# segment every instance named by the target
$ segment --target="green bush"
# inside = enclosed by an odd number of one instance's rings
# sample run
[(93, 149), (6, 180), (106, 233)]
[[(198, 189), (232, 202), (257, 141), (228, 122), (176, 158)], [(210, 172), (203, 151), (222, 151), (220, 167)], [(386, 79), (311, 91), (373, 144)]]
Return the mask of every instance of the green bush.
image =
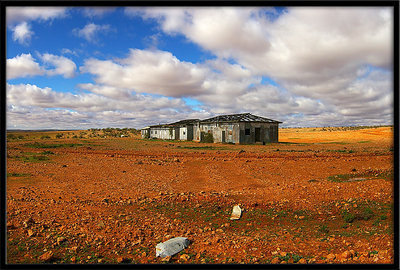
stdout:
[(41, 139), (50, 139), (50, 136), (46, 135), (42, 136), (41, 135)]
[(13, 134), (8, 134), (7, 137), (7, 139), (12, 140), (18, 138)]
[(329, 230), (326, 225), (322, 225), (319, 227), (319, 231), (324, 234), (330, 233), (329, 232)]
[(361, 211), (360, 218), (361, 218), (365, 220), (368, 220), (374, 216), (374, 214), (372, 210), (370, 208), (366, 207), (365, 207), (362, 212)]
[(345, 222), (350, 223), (352, 223), (356, 218), (356, 216), (354, 214), (347, 211), (343, 211), (345, 212), (342, 212), (342, 216)]
[(213, 143), (214, 141), (212, 133), (205, 133), (201, 141), (201, 142), (206, 143)]

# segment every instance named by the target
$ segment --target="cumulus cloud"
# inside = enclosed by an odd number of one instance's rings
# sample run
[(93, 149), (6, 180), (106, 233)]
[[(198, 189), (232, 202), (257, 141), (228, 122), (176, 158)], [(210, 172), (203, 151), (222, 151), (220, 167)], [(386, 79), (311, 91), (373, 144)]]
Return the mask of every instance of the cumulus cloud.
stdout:
[(86, 25), (81, 29), (77, 28), (73, 29), (73, 33), (79, 37), (81, 37), (85, 39), (90, 42), (95, 42), (96, 40), (96, 36), (99, 32), (106, 31), (110, 30), (110, 25), (99, 25), (92, 23), (90, 23)]
[(67, 9), (64, 7), (6, 7), (6, 16), (7, 24), (11, 24), (25, 21), (34, 20), (48, 20), (53, 19), (59, 17), (65, 17)]
[(78, 84), (79, 89), (90, 91), (90, 92), (114, 99), (121, 100), (128, 98), (132, 98), (133, 94), (129, 89), (123, 88), (119, 88), (111, 86), (105, 85), (97, 85), (90, 83), (81, 83), (83, 84)]
[(44, 75), (45, 71), (35, 60), (31, 55), (32, 54), (22, 54), (11, 59), (7, 59), (6, 70), (7, 79), (12, 79), (20, 77), (27, 77), (39, 75)]
[(190, 8), (186, 9), (170, 7), (172, 8), (150, 8), (146, 9), (140, 8), (126, 8), (125, 13), (132, 16), (141, 16), (147, 19), (152, 18), (158, 20), (162, 28), (166, 33), (173, 34), (182, 34), (194, 42), (211, 51), (221, 56), (228, 57), (242, 51), (250, 51), (255, 54), (265, 52), (270, 46), (268, 39), (266, 37), (267, 32), (264, 27), (259, 21), (260, 18), (256, 18), (258, 10), (254, 8), (232, 8), (226, 7), (214, 8)]
[[(292, 7), (273, 20), (267, 16), (264, 9), (254, 8), (237, 9), (233, 8), (147, 8), (126, 8), (125, 13), (131, 16), (140, 16), (145, 19), (153, 19), (157, 21), (164, 32), (171, 35), (182, 34), (188, 39), (213, 53), (220, 59), (234, 59), (242, 71), (248, 72), (255, 81), (258, 75), (272, 77), (287, 93), (290, 106), (286, 107), (283, 103), (274, 103), (272, 98), (276, 93), (258, 86), (251, 91), (248, 83), (232, 85), (221, 76), (208, 76), (202, 86), (213, 90), (213, 95), (201, 95), (197, 98), (206, 104), (212, 104), (216, 111), (223, 113), (229, 110), (236, 111), (239, 105), (250, 107), (254, 104), (261, 104), (265, 101), (265, 108), (273, 112), (280, 109), (300, 115), (314, 115), (313, 110), (321, 115), (313, 118), (323, 122), (335, 122), (341, 117), (349, 119), (354, 116), (360, 117), (364, 115), (369, 119), (380, 119), (384, 122), (391, 121), (392, 105), (390, 92), (394, 89), (388, 83), (391, 79), (382, 73), (383, 78), (375, 81), (368, 79), (360, 80), (365, 67), (381, 68), (391, 73), (393, 50), (392, 30), (393, 20), (391, 13), (392, 9), (384, 7), (340, 7), (334, 8), (310, 7), (304, 8)], [(217, 69), (225, 69), (216, 63)], [(232, 78), (232, 74), (227, 74), (226, 78)], [(226, 105), (219, 106), (224, 100)]]
[(76, 69), (76, 64), (71, 60), (63, 56), (58, 56), (46, 53), (40, 56), (42, 60), (44, 63), (56, 67), (53, 69), (47, 70), (47, 75), (61, 75), (65, 77), (66, 78), (70, 78), (74, 77)]
[[(92, 75), (94, 82), (78, 84), (83, 93), (78, 95), (35, 86), (31, 84), (7, 85), (7, 101), (13, 122), (23, 125), (24, 115), (33, 118), (39, 115), (44, 118), (43, 124), (55, 121), (73, 124), (74, 117), (79, 126), (85, 128), (96, 126), (142, 127), (147, 125), (171, 122), (187, 118), (206, 118), (219, 114), (248, 112), (285, 122), (282, 126), (313, 126), (366, 125), (393, 123), (392, 46), (392, 30), (393, 20), (390, 8), (342, 8), (296, 7), (271, 17), (267, 13), (275, 10), (259, 8), (125, 8), (125, 14), (159, 22), (161, 31), (172, 36), (181, 35), (214, 55), (214, 59), (196, 63), (179, 60), (173, 53), (156, 49), (158, 42), (149, 42), (152, 50), (131, 49), (126, 57), (102, 59), (86, 58), (79, 71)], [(76, 65), (66, 57), (47, 54), (40, 55), (41, 65), (28, 53), (7, 60), (7, 78), (60, 74), (68, 79), (76, 73)], [(111, 26), (92, 24), (73, 31), (76, 35), (94, 42), (99, 31), (109, 31)], [(199, 102), (195, 109), (185, 103), (188, 97)], [(86, 16), (102, 16), (101, 11), (88, 11)], [(155, 33), (149, 39), (162, 37), (161, 33)], [(271, 78), (276, 83), (268, 84), (267, 78)], [(64, 54), (71, 53), (65, 49)]]
[(364, 8), (328, 8), (292, 8), (269, 27), (271, 48), (264, 56), (258, 57), (249, 53), (243, 54), (241, 60), (251, 69), (261, 73), (266, 73), (287, 83), (287, 88), (294, 86), (293, 91), (299, 94), (312, 95), (314, 91), (307, 91), (297, 92), (295, 86), (309, 86), (321, 84), (322, 92), (326, 84), (337, 84), (336, 89), (342, 87), (341, 83), (348, 84), (357, 77), (357, 70), (363, 65), (368, 64), (385, 67), (391, 66), (392, 53), (391, 26), (393, 22), (384, 15), (390, 9)]
[(149, 51), (145, 50), (131, 49), (129, 55), (125, 59), (105, 60), (90, 59), (85, 61), (84, 65), (79, 69), (83, 72), (87, 72), (96, 76), (95, 80), (98, 84), (102, 84), (114, 87), (134, 90), (137, 92), (143, 92), (168, 96), (175, 97), (186, 95), (197, 95), (202, 88), (202, 84), (205, 78), (206, 70), (189, 62), (180, 61), (169, 52), (159, 51)]
[(31, 29), (31, 27), (28, 21), (38, 20), (45, 21), (53, 19), (59, 17), (65, 17), (67, 8), (61, 7), (6, 7), (6, 17), (7, 27), (11, 29), (13, 33), (13, 40), (19, 43), (24, 45), (28, 45), (34, 33)]
[[(190, 118), (197, 118), (201, 113), (195, 112), (187, 106), (183, 100), (178, 98), (173, 99), (165, 97), (161, 97), (139, 94), (133, 94), (129, 97), (124, 99), (116, 99), (98, 94), (92, 93), (84, 93), (77, 95), (72, 94), (68, 92), (57, 92), (50, 88), (41, 88), (35, 85), (27, 84), (7, 84), (7, 103), (8, 105), (7, 118), (13, 120), (8, 122), (9, 125), (15, 125), (22, 128), (30, 126), (35, 122), (35, 128), (65, 128), (65, 125), (70, 124), (75, 128), (106, 127), (143, 127), (149, 124), (165, 123), (180, 120), (183, 113)], [(86, 85), (87, 89), (91, 86)], [(204, 116), (209, 114), (201, 114)]]
[(19, 42), (20, 44), (27, 45), (29, 42), (34, 32), (30, 30), (30, 27), (27, 22), (23, 22), (17, 25), (12, 29), (13, 33), (13, 40)]
[[(29, 54), (22, 54), (13, 58), (7, 59), (7, 79), (12, 79), (26, 77), (30, 77), (40, 75), (49, 75), (47, 76), (61, 75), (67, 78), (71, 78), (75, 75), (76, 67), (75, 63), (71, 60), (65, 57), (46, 53), (42, 55), (39, 53), (39, 57), (42, 61), (45, 66), (44, 66), (42, 66)], [(46, 69), (45, 67), (46, 65), (54, 68)]]

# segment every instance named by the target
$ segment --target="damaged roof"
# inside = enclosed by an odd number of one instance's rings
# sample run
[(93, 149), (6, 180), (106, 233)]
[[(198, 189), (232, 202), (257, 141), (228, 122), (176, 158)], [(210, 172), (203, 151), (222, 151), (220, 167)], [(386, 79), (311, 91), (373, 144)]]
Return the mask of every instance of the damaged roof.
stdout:
[(216, 122), (258, 122), (277, 123), (282, 123), (282, 122), (254, 115), (250, 113), (243, 113), (241, 114), (221, 115), (200, 121), (201, 123)]
[(182, 120), (174, 123), (168, 124), (171, 125), (181, 125), (192, 124), (196, 122), (200, 121), (200, 119), (185, 119), (187, 120)]
[(197, 122), (203, 123), (226, 122), (253, 122), (276, 123), (282, 123), (282, 122), (254, 115), (250, 113), (240, 113), (242, 114), (221, 115), (203, 120), (197, 119), (187, 119), (172, 123), (168, 124), (153, 125), (149, 127), (143, 128), (143, 129), (159, 127), (157, 128), (167, 128), (178, 127), (184, 125), (193, 124)]
[(159, 127), (161, 128), (166, 127), (164, 128), (175, 127), (185, 125), (192, 124), (199, 121), (199, 119), (187, 119), (176, 122), (167, 124), (153, 125), (149, 127)]

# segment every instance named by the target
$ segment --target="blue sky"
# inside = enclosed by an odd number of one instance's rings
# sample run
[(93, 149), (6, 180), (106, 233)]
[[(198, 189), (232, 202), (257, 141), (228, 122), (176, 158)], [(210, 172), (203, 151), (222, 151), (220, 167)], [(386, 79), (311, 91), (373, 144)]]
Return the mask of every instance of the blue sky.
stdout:
[(368, 125), (392, 124), (393, 105), (392, 70), (392, 9), (383, 7), (376, 8), (256, 7), (214, 7), (210, 8), (134, 7), (100, 8), (89, 7), (6, 7), (7, 21), (7, 129), (79, 129), (113, 127), (129, 127), (140, 128), (152, 124), (172, 122), (188, 118), (206, 118), (221, 114), (248, 112), (283, 122), (283, 127), (315, 126)]

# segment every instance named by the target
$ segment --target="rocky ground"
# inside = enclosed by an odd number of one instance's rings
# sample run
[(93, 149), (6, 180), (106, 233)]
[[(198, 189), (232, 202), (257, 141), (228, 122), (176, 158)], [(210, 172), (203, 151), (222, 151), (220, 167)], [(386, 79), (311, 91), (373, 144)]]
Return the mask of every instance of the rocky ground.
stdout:
[[(357, 130), (285, 129), (280, 132), (280, 143), (263, 145), (206, 144), (190, 142), (142, 140), (137, 137), (117, 138), (103, 138), (14, 140), (7, 142), (7, 263), (145, 263), (159, 264), (178, 263), (212, 263), (281, 264), (288, 263), (311, 264), (341, 263), (348, 264), (371, 263), (384, 264), (393, 263), (393, 136), (390, 127)], [(177, 236), (187, 237), (191, 242), (188, 248), (171, 257), (161, 258), (155, 257), (155, 245)], [(233, 205), (239, 205), (243, 210), (240, 220), (229, 220)]]

